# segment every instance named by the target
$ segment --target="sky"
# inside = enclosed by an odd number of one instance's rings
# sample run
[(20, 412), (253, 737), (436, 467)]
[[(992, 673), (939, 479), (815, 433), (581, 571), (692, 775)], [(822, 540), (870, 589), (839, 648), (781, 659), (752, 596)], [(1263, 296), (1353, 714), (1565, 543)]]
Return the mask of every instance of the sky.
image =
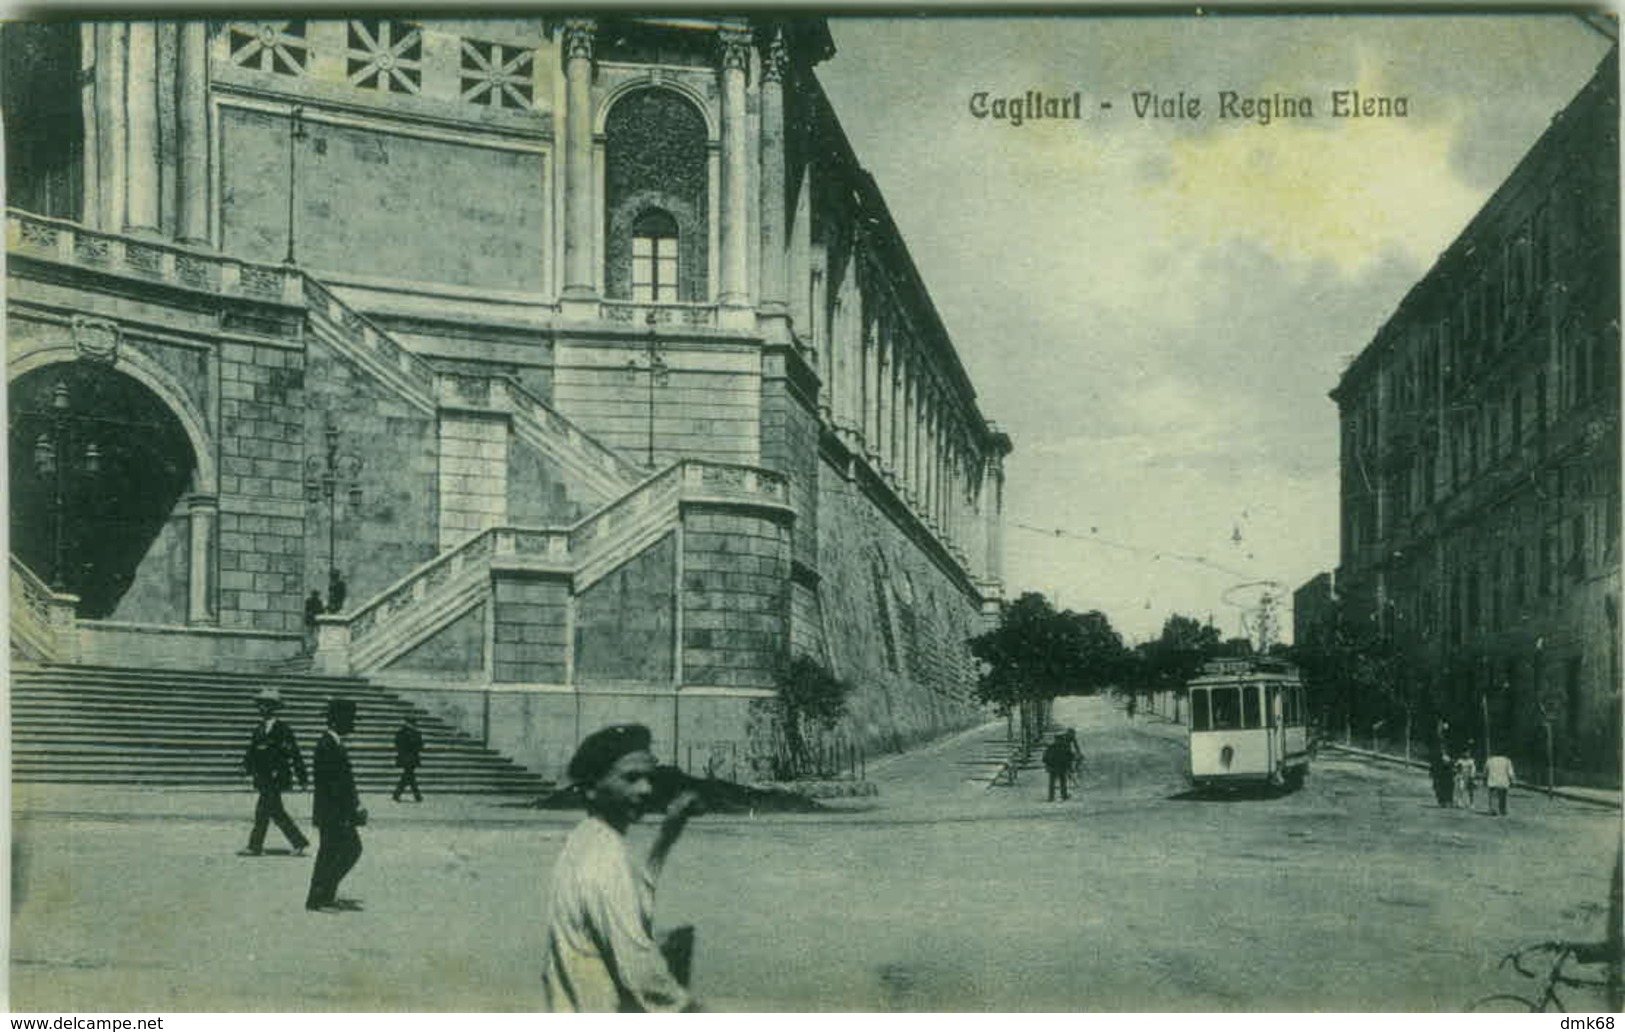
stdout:
[[(1226, 636), (1254, 633), (1261, 595), (1280, 598), (1276, 616), (1290, 641), (1291, 590), (1338, 564), (1338, 418), (1329, 394), (1343, 371), (1594, 71), (1610, 40), (1571, 14), (1503, 15), (1093, 16), (1077, 11), (1063, 17), (830, 17), (837, 53), (817, 71), (860, 161), (875, 177), (976, 389), (982, 413), (1013, 436), (1004, 507), (1006, 595), (1038, 590), (1063, 607), (1104, 612), (1129, 642), (1155, 637), (1172, 613), (1212, 620)], [(972, 95), (1021, 96), (1030, 90), (1063, 97), (1082, 93), (1081, 118), (1012, 123), (972, 115)], [(1310, 97), (1312, 118), (1220, 118), (1220, 92), (1246, 97)], [(1332, 91), (1406, 99), (1406, 117), (1333, 118)], [(1138, 117), (1133, 95), (1199, 98), (1197, 118)]]

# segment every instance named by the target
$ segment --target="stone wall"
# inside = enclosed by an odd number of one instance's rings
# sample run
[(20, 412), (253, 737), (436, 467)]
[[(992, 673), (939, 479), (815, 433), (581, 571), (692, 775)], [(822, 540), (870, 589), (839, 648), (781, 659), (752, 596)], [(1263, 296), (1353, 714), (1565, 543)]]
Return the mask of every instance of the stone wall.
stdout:
[(444, 680), (467, 681), (482, 681), (489, 677), (486, 661), (487, 605), (480, 604), (472, 607), (465, 613), (409, 651), (388, 667), (388, 676), (403, 674), (424, 676)]
[[(549, 191), (545, 156), (534, 149), (509, 149), (433, 139), (380, 122), (365, 126), (333, 124), (312, 107), (304, 119), (306, 138), (297, 145), (294, 249), (301, 266), (343, 271), (346, 276), (540, 292), (545, 281), (544, 262), (551, 251), (547, 215)], [(287, 116), (221, 105), (221, 222), (224, 251), (252, 261), (282, 261), (287, 251), (289, 157)]]
[(323, 424), (310, 425), (305, 386), (307, 356), (295, 347), (266, 343), (227, 342), (219, 344), (220, 428), (219, 620), (222, 627), (302, 633), (304, 593), (311, 587), (325, 587), (326, 529), (316, 536), (306, 516), (304, 458), (321, 448)]
[[(348, 596), (355, 604), (370, 598), (436, 554), (440, 492), (437, 414), (404, 399), (402, 395), (318, 341), (311, 344), (307, 356), (306, 403), (302, 415), (306, 457), (324, 453), (324, 430), (330, 418), (339, 431), (338, 451), (362, 460), (355, 482), (361, 488), (360, 505), (351, 505), (346, 483), (340, 483), (336, 503), (336, 565), (348, 579)], [(324, 588), (328, 541), (328, 505), (324, 499), (311, 503), (300, 502), (308, 537), (302, 544), (308, 559), (306, 588)], [(302, 611), (295, 596), (292, 609), (297, 627)]]
[(784, 662), (788, 628), (790, 531), (786, 525), (761, 515), (722, 508), (689, 507), (684, 518), (682, 604), (682, 681), (683, 685), (736, 689), (771, 689)]
[(492, 681), (560, 685), (567, 680), (566, 647), (569, 623), (569, 582), (561, 577), (533, 578), (504, 574), (495, 578), (493, 585), (494, 604)]
[(822, 643), (834, 674), (854, 684), (847, 729), (859, 743), (873, 750), (897, 750), (970, 725), (984, 714), (970, 699), (975, 670), (966, 642), (981, 630), (979, 600), (966, 594), (854, 480), (849, 480), (827, 461), (820, 470), (819, 580), (817, 609)]
[(558, 343), (551, 402), (558, 411), (605, 444), (637, 463), (646, 463), (649, 455), (651, 392), (653, 397), (654, 468), (661, 468), (682, 457), (754, 465), (760, 456), (760, 367), (756, 351), (739, 347), (681, 348), (664, 341), (658, 353), (664, 368), (650, 391), (646, 342), (633, 340), (618, 344)]
[(669, 535), (579, 593), (576, 599), (575, 637), (575, 676), (578, 686), (609, 685), (634, 683), (645, 686), (670, 686), (673, 680), (674, 646), (676, 535)]

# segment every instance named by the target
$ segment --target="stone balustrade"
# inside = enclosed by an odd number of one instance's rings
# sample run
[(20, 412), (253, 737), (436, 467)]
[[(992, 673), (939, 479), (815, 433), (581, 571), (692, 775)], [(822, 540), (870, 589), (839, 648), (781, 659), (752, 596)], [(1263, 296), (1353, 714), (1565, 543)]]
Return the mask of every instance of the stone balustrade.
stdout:
[(88, 229), (71, 222), (7, 209), (7, 252), (37, 257), (72, 266), (153, 281), (180, 288), (205, 291), (220, 296), (292, 305), (303, 304), (306, 278), (301, 271), (287, 266), (258, 264), (164, 242), (140, 240)]
[(688, 327), (700, 329), (713, 329), (719, 325), (717, 305), (690, 303), (651, 303), (606, 301), (599, 304), (599, 317), (602, 321), (634, 327), (661, 326), (669, 329), (673, 327)]
[(789, 512), (788, 481), (782, 475), (753, 467), (684, 460), (656, 474), (570, 528), (490, 528), (422, 566), (347, 615), (319, 617), (317, 669), (331, 673), (362, 672), (414, 647), (435, 623), (430, 616), (443, 616), (449, 600), (487, 581), (490, 570), (550, 570), (570, 576), (579, 591), (678, 525), (683, 503), (769, 505)]
[(372, 358), (374, 364), (381, 363), (397, 376), (405, 378), (415, 392), (426, 398), (434, 398), (437, 391), (437, 375), (430, 364), (403, 346), (366, 317), (343, 303), (330, 290), (306, 276), (303, 284), (307, 303), (313, 315), (321, 315), (337, 334), (339, 343), (360, 351)]
[(72, 662), (77, 658), (76, 615), (78, 596), (55, 592), (16, 556), (12, 554), (10, 568), (10, 631), (14, 649), (32, 658), (49, 661)]
[(471, 408), (509, 413), (535, 432), (525, 434), (520, 426), (521, 435), (562, 460), (574, 472), (591, 477), (600, 487), (613, 486), (616, 491), (625, 490), (644, 478), (644, 470), (599, 442), (575, 424), (513, 381), (504, 378), (476, 376), (457, 373), (441, 373), (437, 379), (436, 399), (441, 408)]

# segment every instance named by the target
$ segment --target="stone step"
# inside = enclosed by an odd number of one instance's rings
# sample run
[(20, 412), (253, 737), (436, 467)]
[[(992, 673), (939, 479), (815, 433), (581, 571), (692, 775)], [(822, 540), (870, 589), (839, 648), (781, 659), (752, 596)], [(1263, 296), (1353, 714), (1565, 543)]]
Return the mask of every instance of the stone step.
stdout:
[(240, 789), (246, 782), (238, 767), (257, 714), (252, 697), (262, 689), (275, 686), (284, 703), (279, 715), (292, 726), (308, 760), (322, 728), (327, 699), (340, 694), (357, 702), (358, 728), (348, 740), (359, 783), (370, 791), (392, 788), (400, 773), (394, 765), (393, 732), (405, 715), (414, 714), (425, 739), (423, 771), (438, 791), (535, 793), (550, 783), (452, 727), (362, 679), (302, 675), (164, 670), (16, 663), (11, 682), (13, 780), (21, 782), (178, 785)]

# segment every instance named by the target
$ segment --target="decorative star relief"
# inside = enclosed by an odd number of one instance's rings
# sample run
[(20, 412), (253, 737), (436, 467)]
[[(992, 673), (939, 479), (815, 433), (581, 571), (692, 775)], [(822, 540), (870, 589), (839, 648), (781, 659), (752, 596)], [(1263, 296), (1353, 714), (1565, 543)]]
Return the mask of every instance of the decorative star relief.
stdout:
[(496, 43), (464, 39), (462, 43), (461, 72), (460, 82), (462, 99), (474, 103), (507, 108), (526, 109), (531, 106), (533, 95), (533, 51)]
[(348, 30), (349, 44), (347, 63), (348, 80), (352, 85), (388, 92), (419, 93), (421, 88), (422, 34), (418, 27), (405, 23), (382, 19), (350, 21)]
[(308, 62), (309, 44), (305, 37), (306, 25), (304, 20), (249, 23), (233, 23), (229, 30), (229, 43), (232, 62), (240, 66), (287, 75), (299, 76), (304, 74)]

